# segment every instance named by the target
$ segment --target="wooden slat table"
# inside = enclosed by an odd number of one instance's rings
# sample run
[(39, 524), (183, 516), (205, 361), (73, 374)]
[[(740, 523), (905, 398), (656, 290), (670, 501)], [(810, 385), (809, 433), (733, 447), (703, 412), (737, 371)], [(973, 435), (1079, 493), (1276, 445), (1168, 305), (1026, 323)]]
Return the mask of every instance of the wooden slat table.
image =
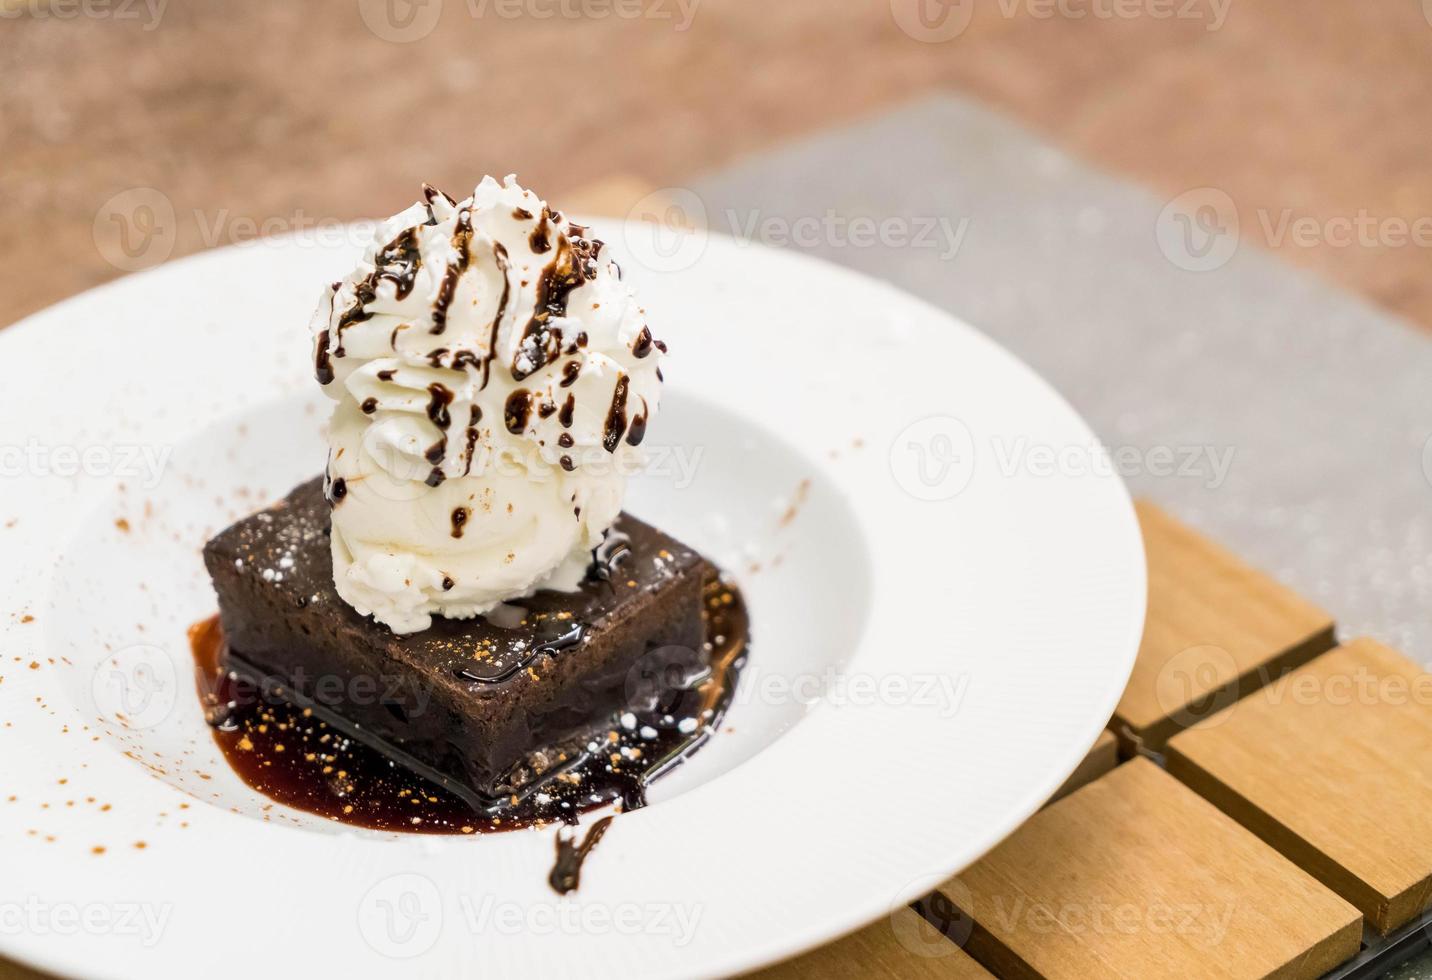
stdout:
[(1432, 677), (1401, 655), (1365, 638), (1328, 653), (1228, 711), (1173, 739), (1169, 748), (1168, 770), (1314, 875), (1357, 905), (1380, 933), (1388, 933), (1425, 911), (1432, 892)]
[(1010, 838), (941, 891), (975, 924), (964, 947), (999, 976), (1081, 980), (1094, 976), (1161, 977), (1229, 976), (1315, 978), (1358, 952), (1362, 926), (1358, 911), (1149, 761), (1132, 761), (1034, 817)]
[(1275, 581), (1243, 563), (1231, 553), (1182, 526), (1148, 502), (1137, 505), (1144, 532), (1150, 583), (1149, 607), (1145, 633), (1133, 675), (1115, 713), (1117, 730), (1151, 748), (1159, 748), (1175, 731), (1213, 713), (1334, 645), (1332, 618)]

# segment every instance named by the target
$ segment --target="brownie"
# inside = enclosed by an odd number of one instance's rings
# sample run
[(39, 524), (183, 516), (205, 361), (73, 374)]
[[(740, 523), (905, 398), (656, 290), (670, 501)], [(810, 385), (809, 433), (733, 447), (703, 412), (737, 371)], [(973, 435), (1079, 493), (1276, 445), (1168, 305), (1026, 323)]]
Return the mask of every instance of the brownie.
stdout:
[(230, 527), (207, 544), (203, 554), (217, 593), (230, 668), (264, 683), (285, 685), (297, 700), (343, 720), (350, 732), (469, 790), (482, 800), (496, 800), (516, 793), (540, 766), (543, 753), (603, 726), (628, 704), (644, 653), (664, 646), (700, 651), (705, 639), (702, 612), (703, 588), (717, 573), (700, 555), (655, 528), (623, 513), (597, 553), (586, 582), (574, 593), (543, 592), (517, 601), (503, 613), (462, 621), (436, 617), (430, 630), (402, 636), (358, 613), (338, 596), (332, 578), (329, 508), (319, 478), (299, 486), (287, 499)]

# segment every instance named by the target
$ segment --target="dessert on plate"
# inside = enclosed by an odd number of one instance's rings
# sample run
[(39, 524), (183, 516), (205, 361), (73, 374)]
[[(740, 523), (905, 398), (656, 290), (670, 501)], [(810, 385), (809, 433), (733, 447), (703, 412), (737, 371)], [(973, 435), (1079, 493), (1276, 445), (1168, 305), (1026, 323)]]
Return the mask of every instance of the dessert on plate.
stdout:
[(333, 402), (326, 467), (282, 501), (220, 533), (203, 552), (219, 601), (219, 617), (192, 631), (208, 716), (226, 756), (247, 782), (278, 800), (345, 822), (385, 829), (461, 833), (559, 821), (615, 801), (628, 808), (641, 805), (646, 782), (688, 756), (715, 729), (744, 656), (746, 629), (741, 599), (710, 562), (671, 536), (622, 511), (627, 477), (640, 469), (643, 439), (659, 413), (665, 345), (656, 338), (605, 245), (516, 183), (487, 178), (461, 203), (427, 186), (423, 200), (381, 225), (358, 268), (324, 290), (312, 322), (315, 376)]

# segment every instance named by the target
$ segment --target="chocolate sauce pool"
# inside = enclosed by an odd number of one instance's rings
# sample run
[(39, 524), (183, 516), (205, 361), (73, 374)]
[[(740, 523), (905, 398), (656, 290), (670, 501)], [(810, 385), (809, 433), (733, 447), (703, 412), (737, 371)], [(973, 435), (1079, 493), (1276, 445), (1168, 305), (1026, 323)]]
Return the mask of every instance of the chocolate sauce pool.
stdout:
[[(748, 614), (738, 590), (714, 580), (707, 584), (702, 601), (707, 640), (701, 663), (674, 665), (684, 676), (593, 731), (583, 750), (557, 760), (548, 777), (524, 793), (492, 808), (476, 809), (453, 791), (417, 773), (344, 729), (339, 719), (323, 720), (314, 710), (289, 702), (283, 689), (260, 690), (231, 659), (217, 615), (189, 629), (199, 694), (215, 739), (230, 766), (248, 785), (276, 802), (358, 828), (432, 834), (465, 834), (495, 832), (556, 823), (575, 826), (580, 814), (616, 803), (625, 811), (644, 806), (647, 783), (680, 764), (709, 739), (729, 704), (744, 659), (749, 636)], [(561, 893), (577, 886), (581, 862), (608, 826), (600, 821), (580, 840), (560, 831), (551, 883)]]

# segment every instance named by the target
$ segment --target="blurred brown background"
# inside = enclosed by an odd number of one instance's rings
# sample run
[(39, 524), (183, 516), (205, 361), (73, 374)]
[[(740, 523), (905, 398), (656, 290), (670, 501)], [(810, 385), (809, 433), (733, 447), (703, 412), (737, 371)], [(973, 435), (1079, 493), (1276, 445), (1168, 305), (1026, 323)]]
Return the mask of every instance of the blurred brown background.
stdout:
[[(1136, 16), (1110, 16), (1119, 0), (527, 0), (0, 0), (3, 161), (0, 177), (0, 324), (121, 274), (96, 245), (96, 228), (113, 196), (136, 187), (156, 188), (175, 208), (175, 256), (251, 234), (251, 226), (386, 215), (411, 202), (422, 179), (465, 192), (480, 174), (515, 172), (549, 198), (621, 174), (655, 187), (673, 185), (750, 152), (944, 88), (962, 90), (1002, 108), (1072, 151), (1169, 196), (1204, 185), (1230, 194), (1254, 239), (1427, 326), (1432, 319), (1432, 0), (1140, 0)], [(1254, 215), (1260, 208), (1318, 220), (1423, 223), (1424, 242), (1279, 242)], [(967, 16), (968, 29), (949, 39), (921, 38), (930, 16)]]

